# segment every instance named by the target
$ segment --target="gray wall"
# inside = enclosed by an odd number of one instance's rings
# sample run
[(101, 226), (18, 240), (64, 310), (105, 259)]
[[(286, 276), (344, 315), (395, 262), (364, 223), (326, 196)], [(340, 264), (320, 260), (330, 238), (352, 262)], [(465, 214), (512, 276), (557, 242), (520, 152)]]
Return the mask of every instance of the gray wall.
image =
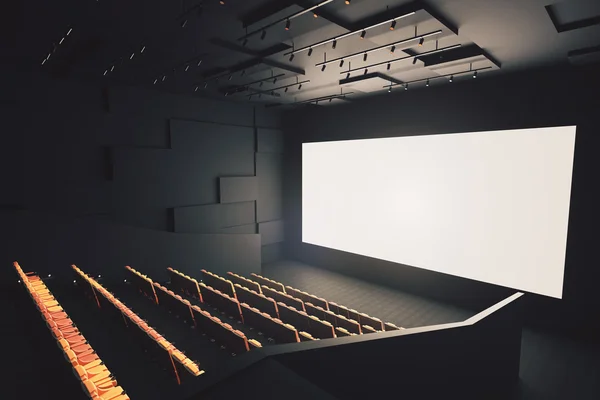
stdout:
[(544, 326), (590, 334), (597, 331), (590, 315), (600, 310), (600, 298), (597, 293), (600, 270), (594, 266), (596, 229), (600, 222), (598, 205), (600, 201), (597, 185), (600, 162), (597, 154), (600, 143), (598, 109), (594, 102), (600, 92), (600, 79), (597, 66), (545, 69), (518, 74), (460, 80), (454, 83), (406, 91), (402, 90), (351, 104), (332, 107), (308, 107), (301, 112), (288, 115), (285, 120), (286, 146), (285, 189), (286, 249), (292, 258), (370, 280), (448, 301), (479, 310), (510, 293), (508, 289), (478, 282), (301, 243), (301, 142), (451, 133), (488, 130), (577, 125), (577, 130), (563, 300), (527, 294), (525, 302), (530, 310), (528, 322), (544, 321)]
[[(0, 216), (4, 241), (0, 254), (4, 265), (18, 259), (25, 269), (59, 273), (72, 262), (78, 261), (83, 269), (120, 277), (122, 266), (130, 263), (145, 272), (162, 274), (169, 263), (190, 273), (204, 268), (221, 273), (231, 270), (246, 273), (260, 270), (261, 263), (276, 261), (281, 255), (282, 232), (275, 238), (270, 225), (282, 223), (282, 142), (279, 115), (261, 107), (158, 92), (152, 88), (104, 87), (25, 72), (13, 72), (0, 107), (0, 114), (7, 122), (0, 151)], [(260, 240), (265, 229), (268, 240)]]

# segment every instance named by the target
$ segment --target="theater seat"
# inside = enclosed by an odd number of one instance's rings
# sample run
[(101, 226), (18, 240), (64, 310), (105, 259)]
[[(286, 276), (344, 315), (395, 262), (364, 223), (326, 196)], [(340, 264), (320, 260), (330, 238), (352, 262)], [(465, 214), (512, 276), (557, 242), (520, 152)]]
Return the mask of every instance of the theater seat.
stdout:
[(370, 333), (374, 333), (379, 332), (370, 326), (366, 325), (362, 325), (362, 330), (363, 334)]

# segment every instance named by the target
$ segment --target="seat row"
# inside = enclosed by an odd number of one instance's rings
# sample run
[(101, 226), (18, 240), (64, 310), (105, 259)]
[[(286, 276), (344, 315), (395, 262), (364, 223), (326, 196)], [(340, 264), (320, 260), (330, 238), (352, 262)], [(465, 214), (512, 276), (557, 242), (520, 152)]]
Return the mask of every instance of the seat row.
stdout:
[(251, 280), (232, 272), (228, 272), (227, 275), (234, 285), (237, 283), (238, 284), (249, 289), (253, 290), (258, 293), (262, 293), (261, 285), (255, 281)]
[(142, 293), (147, 297), (157, 304), (158, 304), (158, 299), (153, 283), (153, 281), (146, 276), (137, 271), (129, 266), (124, 267), (132, 273), (131, 278), (134, 284), (138, 289)]
[(77, 266), (73, 265), (72, 267), (82, 279), (88, 283), (96, 298), (100, 308), (112, 314), (115, 319), (121, 319), (134, 336), (143, 349), (161, 363), (173, 369), (174, 375), (179, 385), (188, 375), (198, 376), (204, 373), (195, 362), (191, 360), (143, 320), (123, 303), (101, 285), (94, 279), (90, 277), (81, 270)]
[(298, 332), (294, 326), (283, 322), (279, 318), (274, 318), (268, 314), (260, 311), (260, 310), (245, 303), (242, 303), (241, 306), (243, 317), (246, 324), (253, 326), (268, 336), (272, 338), (278, 343), (292, 343), (299, 342), (300, 340)]
[(169, 274), (170, 278), (171, 285), (177, 290), (188, 295), (197, 299), (201, 302), (203, 301), (201, 293), (200, 294), (199, 284), (197, 280), (172, 268), (173, 267), (168, 267), (167, 270)]
[(271, 288), (266, 285), (262, 285), (262, 293), (266, 296), (271, 298), (277, 302), (281, 302), (296, 308), (297, 309), (305, 311), (304, 302), (301, 300), (290, 295)]
[(353, 319), (347, 317), (343, 315), (337, 314), (330, 310), (326, 310), (319, 306), (316, 306), (309, 302), (305, 303), (305, 305), (307, 314), (315, 316), (320, 319), (327, 321), (335, 327), (339, 327), (347, 330), (351, 333), (356, 334), (361, 334), (363, 333), (359, 322)]
[(231, 297), (236, 298), (236, 294), (233, 283), (229, 280), (212, 273), (203, 269), (201, 271), (204, 283), (209, 286), (222, 292), (230, 296)]
[[(158, 304), (164, 305), (170, 312), (176, 315), (185, 321), (191, 320), (198, 332), (204, 333), (229, 350), (235, 355), (250, 350), (250, 346), (255, 347), (261, 347), (260, 342), (248, 340), (243, 332), (236, 330), (226, 323), (221, 322), (221, 320), (196, 306), (191, 305), (189, 301), (158, 283), (145, 276), (155, 287), (158, 298)], [(219, 304), (236, 305), (238, 310), (237, 318), (241, 318), (241, 312), (236, 300), (213, 289), (208, 287), (203, 282), (198, 286), (190, 286), (186, 282), (193, 282), (190, 277), (182, 274), (184, 281), (184, 285), (188, 287), (197, 287), (200, 299), (210, 300)], [(141, 273), (130, 267), (127, 269), (134, 274), (139, 274)], [(175, 274), (181, 274), (177, 271), (173, 270)], [(198, 288), (202, 286), (202, 292)], [(226, 303), (227, 299), (231, 300)]]
[(243, 322), (243, 319), (240, 305), (238, 300), (207, 285), (201, 282), (200, 285), (205, 303), (211, 305), (230, 316), (238, 320)]
[(62, 351), (65, 358), (71, 364), (74, 374), (80, 382), (85, 393), (94, 400), (124, 400), (129, 399), (123, 388), (119, 386), (115, 378), (55, 298), (40, 277), (32, 273), (25, 273), (17, 262), (12, 263), (45, 322), (47, 326), (56, 340), (58, 346)]
[(278, 282), (262, 276), (255, 273), (251, 273), (251, 276), (258, 282), (262, 285), (265, 285), (275, 289), (281, 292), (286, 293), (286, 289), (283, 284), (282, 284)]
[(336, 337), (333, 325), (327, 321), (321, 321), (317, 316), (310, 315), (303, 311), (294, 308), (283, 303), (278, 303), (280, 318), (283, 322), (291, 324), (301, 331), (307, 332), (314, 337), (319, 339), (334, 338)]

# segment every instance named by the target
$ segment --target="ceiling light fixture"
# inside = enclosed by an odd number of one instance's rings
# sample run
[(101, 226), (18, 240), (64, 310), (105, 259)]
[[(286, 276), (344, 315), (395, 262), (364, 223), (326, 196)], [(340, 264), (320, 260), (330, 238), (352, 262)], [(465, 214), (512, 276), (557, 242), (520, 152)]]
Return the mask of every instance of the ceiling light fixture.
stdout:
[(158, 78), (156, 78), (153, 83), (153, 84), (157, 84), (158, 80)]
[(189, 64), (187, 64), (184, 70), (186, 73), (188, 71), (190, 67)]
[(308, 52), (308, 53), (309, 58), (312, 54), (313, 50), (311, 47)]
[(368, 55), (366, 52), (363, 57), (363, 61), (366, 62), (368, 57)]
[(430, 82), (429, 79), (427, 79), (426, 84), (425, 86), (428, 87), (430, 86)]
[(453, 81), (453, 75), (451, 75), (449, 79), (449, 82), (452, 83)]
[(324, 64), (321, 69), (321, 72), (325, 71), (326, 67), (326, 64)]
[(287, 93), (289, 88), (290, 87), (286, 87), (284, 90), (285, 93)]
[(263, 30), (261, 34), (261, 40), (264, 40), (266, 36), (266, 30)]
[(165, 81), (167, 77), (168, 76), (164, 75), (163, 74), (162, 81)]
[(197, 92), (199, 88), (200, 87), (196, 86), (194, 91)]
[(348, 5), (350, 5), (351, 4), (351, 0), (345, 0), (345, 4)]
[(396, 20), (393, 20), (391, 24), (389, 29), (393, 31), (395, 29), (396, 25)]
[(418, 58), (416, 57), (414, 57), (412, 63), (414, 66), (417, 62)]
[(332, 44), (332, 48), (335, 49), (336, 49), (337, 44), (337, 40), (334, 40)]
[(202, 60), (199, 60), (197, 63), (198, 68), (202, 63)]
[(396, 48), (396, 46), (392, 46), (390, 50), (390, 53), (394, 53)]
[(242, 45), (242, 46), (246, 46), (248, 42), (248, 39), (247, 38), (243, 40)]
[(230, 74), (228, 78), (228, 81), (231, 81), (233, 77), (233, 74)]
[(292, 62), (295, 56), (293, 53), (290, 55), (289, 61)]
[(132, 53), (130, 57), (130, 60), (134, 58), (135, 54), (136, 53)]
[(285, 30), (287, 31), (291, 30), (290, 29), (291, 22), (289, 19), (286, 21)]
[(340, 68), (343, 67), (344, 63), (344, 59), (343, 58), (340, 62), (339, 66)]
[(388, 72), (391, 68), (391, 63), (388, 63), (387, 66), (387, 67)]
[(408, 84), (405, 84), (404, 89), (406, 92), (408, 89)]
[(349, 79), (351, 75), (352, 74), (348, 73), (347, 72), (346, 79)]
[(364, 74), (365, 76), (368, 72), (368, 70), (366, 67), (364, 70)]
[(477, 78), (477, 73), (478, 75), (477, 71), (474, 71), (473, 73), (473, 77), (474, 79)]
[(103, 75), (106, 76), (108, 72), (108, 69), (105, 70)]
[(181, 28), (185, 28), (187, 24), (188, 20), (186, 18), (183, 22), (182, 20), (181, 27)]
[(299, 84), (298, 86), (298, 90), (301, 90), (302, 86), (302, 84)]
[(317, 13), (313, 13), (313, 17), (316, 18), (318, 18), (318, 14)]
[(219, 1), (220, 5), (225, 5), (225, 1), (223, 0), (221, 0)]
[(366, 31), (364, 30), (363, 30), (360, 36), (361, 39), (364, 39), (366, 35)]
[(275, 84), (277, 82), (277, 78), (276, 76), (273, 80), (273, 84)]
[(144, 45), (143, 45), (140, 51), (140, 53), (143, 53), (145, 50), (146, 46)]
[(205, 90), (208, 86), (208, 82), (205, 82), (203, 86), (203, 87)]

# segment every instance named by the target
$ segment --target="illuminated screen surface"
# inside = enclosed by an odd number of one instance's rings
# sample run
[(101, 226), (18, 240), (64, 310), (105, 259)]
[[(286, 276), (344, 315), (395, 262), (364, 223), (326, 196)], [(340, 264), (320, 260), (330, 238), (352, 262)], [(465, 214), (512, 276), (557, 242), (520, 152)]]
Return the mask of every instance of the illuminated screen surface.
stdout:
[(302, 170), (302, 241), (307, 243), (558, 298), (562, 297), (571, 184), (576, 126), (561, 127), (327, 142), (303, 143)]

